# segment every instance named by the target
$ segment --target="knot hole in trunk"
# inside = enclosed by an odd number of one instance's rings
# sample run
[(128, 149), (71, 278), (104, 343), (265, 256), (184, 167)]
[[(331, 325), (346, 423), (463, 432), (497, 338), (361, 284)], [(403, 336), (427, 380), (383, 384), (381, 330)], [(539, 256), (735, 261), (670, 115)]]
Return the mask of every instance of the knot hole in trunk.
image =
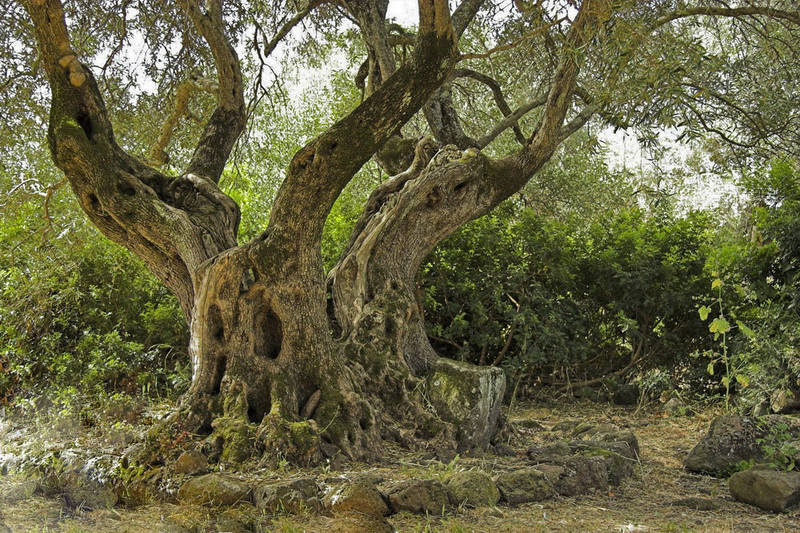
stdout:
[(253, 331), (254, 339), (253, 346), (254, 354), (258, 356), (270, 359), (276, 359), (280, 353), (283, 334), (281, 321), (268, 305), (263, 305), (256, 308), (253, 317)]

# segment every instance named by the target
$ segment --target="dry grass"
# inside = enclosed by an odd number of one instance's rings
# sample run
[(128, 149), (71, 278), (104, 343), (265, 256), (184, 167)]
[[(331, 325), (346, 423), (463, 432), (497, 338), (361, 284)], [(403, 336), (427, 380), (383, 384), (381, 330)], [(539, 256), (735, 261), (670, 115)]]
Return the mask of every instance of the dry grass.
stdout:
[[(715, 412), (706, 412), (693, 417), (666, 417), (657, 412), (634, 412), (629, 409), (575, 402), (555, 409), (533, 406), (519, 408), (509, 415), (511, 419), (534, 418), (548, 428), (565, 419), (575, 419), (611, 423), (632, 429), (638, 436), (642, 453), (642, 461), (634, 476), (612, 491), (515, 507), (461, 509), (455, 514), (425, 517), (403, 513), (390, 517), (390, 522), (399, 532), (479, 532), (494, 533), (517, 532), (603, 532), (626, 531), (668, 532), (800, 532), (800, 508), (779, 516), (732, 500), (725, 481), (686, 473), (682, 467), (682, 459), (705, 432)], [(56, 500), (34, 497), (2, 508), (5, 522), (15, 532), (147, 532), (170, 531), (168, 517), (175, 514), (189, 518), (202, 531), (213, 517), (214, 511), (160, 504), (134, 509), (110, 509), (75, 514), (67, 511)], [(388, 452), (387, 462), (379, 465), (355, 465), (348, 475), (365, 470), (387, 479), (411, 477), (443, 477), (454, 469), (478, 467), (490, 471), (507, 467), (523, 459), (460, 458), (448, 465), (428, 462), (422, 457)], [(333, 518), (309, 515), (264, 517), (264, 530), (287, 533), (343, 531)], [(689, 496), (715, 500), (719, 506), (713, 511), (695, 510), (673, 502)], [(526, 430), (515, 438), (517, 446), (551, 440), (555, 437), (548, 431)], [(15, 482), (9, 478), (0, 478), (0, 486)]]

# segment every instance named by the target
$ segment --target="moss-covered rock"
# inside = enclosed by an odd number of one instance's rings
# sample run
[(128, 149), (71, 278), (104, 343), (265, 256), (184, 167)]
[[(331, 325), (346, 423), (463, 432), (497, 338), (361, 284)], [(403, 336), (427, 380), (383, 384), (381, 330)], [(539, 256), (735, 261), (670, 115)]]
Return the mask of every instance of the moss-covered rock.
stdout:
[(374, 485), (364, 482), (355, 482), (351, 483), (346, 483), (329, 491), (323, 500), (325, 507), (336, 513), (342, 513), (357, 512), (368, 515), (381, 516), (385, 516), (389, 510), (383, 496)]
[(259, 486), (255, 489), (253, 500), (258, 509), (272, 513), (284, 512), (291, 513), (298, 513), (308, 511), (318, 511), (322, 507), (319, 497), (319, 487), (313, 478), (302, 478), (292, 480), (267, 483)]
[(427, 396), (439, 416), (456, 427), (458, 444), (461, 449), (484, 449), (496, 432), (500, 417), (500, 408), (506, 386), (504, 371), (495, 367), (481, 367), (440, 357), (434, 364), (433, 372), (426, 380)]
[(79, 507), (95, 509), (105, 509), (113, 507), (118, 501), (117, 495), (111, 484), (98, 479), (90, 467), (69, 469), (59, 476), (60, 489), (67, 504), (73, 507)]
[(608, 486), (608, 468), (604, 457), (573, 456), (555, 460), (548, 464), (537, 465), (533, 468), (544, 473), (555, 489), (557, 493), (563, 496), (573, 496), (589, 493), (596, 490), (606, 490)]
[(411, 479), (394, 484), (387, 489), (387, 494), (392, 512), (407, 511), (420, 514), (439, 514), (452, 508), (454, 502), (450, 491), (439, 481), (430, 479), (424, 480)]
[(477, 471), (465, 471), (456, 473), (447, 478), (446, 485), (450, 490), (457, 505), (466, 505), (472, 507), (489, 506), (493, 506), (497, 504), (500, 498), (500, 492), (493, 480), (487, 474)]
[(720, 477), (724, 477), (734, 472), (743, 461), (761, 461), (765, 455), (761, 440), (777, 427), (786, 427), (781, 431), (795, 438), (800, 435), (800, 421), (787, 416), (771, 415), (757, 418), (732, 415), (722, 415), (713, 420), (706, 435), (690, 452), (684, 462), (686, 469), (693, 472), (704, 473)]
[(556, 492), (553, 485), (543, 472), (534, 468), (525, 468), (518, 470), (504, 473), (499, 475), (496, 480), (497, 486), (502, 496), (503, 500), (512, 505), (530, 502), (546, 500), (555, 496)]
[(212, 473), (191, 479), (183, 484), (178, 491), (178, 499), (183, 503), (202, 505), (224, 505), (228, 506), (249, 501), (251, 493), (250, 487), (242, 481), (226, 475), (217, 473)]
[(615, 443), (609, 443), (602, 446), (589, 446), (582, 450), (581, 454), (588, 457), (599, 457), (604, 459), (608, 475), (608, 480), (609, 484), (616, 486), (633, 474), (636, 459), (630, 457), (631, 453), (629, 446), (623, 442), (617, 442)]

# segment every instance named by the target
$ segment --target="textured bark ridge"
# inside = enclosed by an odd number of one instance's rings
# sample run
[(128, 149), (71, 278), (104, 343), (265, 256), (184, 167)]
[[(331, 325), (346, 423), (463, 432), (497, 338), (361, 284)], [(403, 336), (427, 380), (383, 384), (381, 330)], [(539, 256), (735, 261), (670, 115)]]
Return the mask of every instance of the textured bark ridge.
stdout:
[[(448, 145), (431, 156), (436, 145), (427, 137), (417, 145), (416, 156), (409, 170), (387, 181), (373, 193), (361, 218), (357, 223), (347, 250), (329, 277), (335, 320), (342, 333), (342, 342), (351, 365), (363, 368), (378, 392), (388, 390), (420, 393), (427, 401), (425, 405), (418, 399), (383, 398), (383, 412), (391, 413), (398, 406), (429, 407), (415, 417), (399, 416), (398, 420), (423, 420), (429, 427), (444, 423), (461, 448), (485, 446), (497, 428), (499, 408), (505, 388), (504, 374), (498, 369), (484, 369), (442, 361), (433, 350), (425, 333), (421, 306), (416, 297), (415, 277), (423, 259), (438, 243), (466, 221), (478, 216), (492, 205), (493, 198), (480, 185), (486, 173), (486, 159), (476, 150), (463, 151)], [(454, 400), (465, 405), (465, 410), (449, 409)], [(480, 420), (475, 425), (467, 419)]]

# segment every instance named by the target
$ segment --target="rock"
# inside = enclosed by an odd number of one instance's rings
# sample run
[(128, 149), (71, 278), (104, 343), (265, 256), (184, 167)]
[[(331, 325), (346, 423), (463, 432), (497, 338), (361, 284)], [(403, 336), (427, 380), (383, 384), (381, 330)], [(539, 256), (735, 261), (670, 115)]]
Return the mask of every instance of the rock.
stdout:
[(605, 458), (594, 456), (578, 456), (562, 459), (554, 463), (537, 465), (533, 468), (544, 473), (552, 484), (558, 494), (565, 496), (572, 496), (589, 493), (595, 490), (605, 491), (608, 487), (608, 467)]
[(625, 384), (618, 388), (614, 393), (612, 399), (616, 405), (629, 406), (636, 405), (639, 398), (639, 389), (637, 385), (633, 384)]
[(471, 507), (490, 506), (496, 505), (500, 498), (500, 493), (496, 485), (488, 475), (482, 472), (476, 471), (465, 471), (455, 473), (447, 479), (446, 484), (453, 496), (457, 505), (466, 505)]
[(504, 473), (499, 475), (496, 480), (497, 486), (501, 494), (503, 499), (511, 505), (536, 501), (540, 501), (551, 498), (556, 495), (556, 490), (543, 471), (533, 468), (525, 468), (518, 470)]
[(544, 462), (561, 458), (561, 457), (570, 456), (573, 452), (568, 441), (559, 441), (555, 443), (545, 447), (534, 446), (527, 449), (526, 454), (532, 461), (539, 462)]
[(735, 499), (770, 511), (781, 512), (800, 502), (800, 472), (787, 472), (762, 469), (750, 469), (745, 471), (735, 473), (729, 480), (729, 486), (731, 493)]
[(249, 501), (251, 491), (248, 485), (239, 480), (223, 474), (212, 473), (191, 479), (183, 484), (178, 491), (178, 499), (183, 503), (202, 505), (223, 505), (228, 506)]
[(496, 455), (500, 456), (509, 457), (513, 457), (517, 456), (517, 452), (509, 446), (503, 443), (496, 443), (493, 450)]
[(770, 415), (759, 418), (743, 417), (736, 415), (721, 415), (712, 421), (708, 432), (703, 438), (690, 452), (684, 462), (686, 469), (693, 472), (704, 473), (720, 477), (724, 477), (734, 472), (743, 461), (758, 461), (764, 458), (764, 450), (758, 441), (768, 435), (771, 428), (786, 424), (789, 433), (796, 436), (800, 433), (800, 422), (789, 417), (777, 415)]
[(174, 472), (178, 474), (186, 474), (191, 475), (206, 472), (208, 468), (208, 460), (201, 452), (193, 450), (191, 451), (187, 451), (181, 454), (176, 461), (174, 467)]
[(599, 457), (603, 459), (606, 467), (608, 479), (608, 483), (615, 486), (619, 485), (622, 481), (632, 475), (634, 471), (634, 467), (637, 462), (638, 456), (631, 448), (627, 442), (618, 441), (616, 442), (604, 442), (586, 443), (585, 447), (580, 451), (581, 455), (588, 457)]
[(713, 511), (718, 509), (721, 507), (721, 503), (717, 500), (713, 499), (697, 497), (686, 497), (673, 501), (670, 505), (684, 507), (695, 510), (704, 511)]
[(672, 398), (664, 404), (663, 409), (664, 413), (673, 416), (683, 416), (687, 414), (688, 410), (681, 400), (677, 398)]
[(595, 430), (596, 426), (594, 424), (587, 422), (580, 422), (571, 429), (570, 433), (572, 437), (577, 437)]
[(760, 417), (765, 415), (770, 414), (771, 410), (770, 409), (770, 403), (769, 399), (764, 399), (754, 406), (752, 410), (752, 416), (756, 417)]
[(495, 367), (483, 367), (439, 357), (433, 365), (433, 371), (426, 381), (428, 398), (440, 417), (455, 426), (457, 439), (460, 449), (484, 449), (497, 431), (500, 418), (500, 409), (506, 386), (505, 375), (502, 369)]
[(788, 413), (800, 410), (800, 397), (793, 391), (785, 389), (779, 389), (774, 391), (770, 397), (770, 404), (771, 410), (775, 413)]
[(129, 446), (138, 439), (137, 433), (132, 429), (124, 427), (113, 427), (106, 433), (106, 441), (112, 445), (122, 448)]
[(588, 386), (584, 386), (576, 389), (572, 392), (574, 397), (580, 399), (585, 399), (594, 402), (600, 402), (606, 400), (605, 395), (601, 394), (601, 392)]
[(254, 502), (257, 508), (273, 513), (280, 512), (298, 513), (308, 510), (319, 510), (323, 507), (319, 497), (319, 487), (313, 478), (301, 478), (293, 480), (269, 483), (259, 486), (254, 492)]
[(623, 454), (625, 456), (638, 461), (640, 457), (640, 449), (637, 438), (633, 432), (629, 430), (624, 430), (613, 433), (605, 434), (597, 434), (596, 439), (601, 442), (623, 442), (628, 445), (628, 446), (633, 455)]
[(74, 508), (107, 509), (112, 508), (119, 500), (111, 485), (98, 480), (97, 472), (90, 467), (84, 466), (70, 469), (58, 476), (58, 483), (67, 505)]
[(323, 500), (325, 507), (336, 513), (342, 513), (357, 512), (368, 515), (379, 516), (385, 516), (389, 510), (382, 494), (371, 484), (363, 482), (356, 482), (352, 483), (347, 483), (336, 488), (327, 493)]
[(430, 479), (424, 480), (411, 479), (400, 482), (388, 487), (387, 494), (392, 512), (408, 511), (420, 514), (435, 514), (440, 515), (443, 511), (448, 510), (453, 506), (452, 496), (447, 488), (438, 481)]

